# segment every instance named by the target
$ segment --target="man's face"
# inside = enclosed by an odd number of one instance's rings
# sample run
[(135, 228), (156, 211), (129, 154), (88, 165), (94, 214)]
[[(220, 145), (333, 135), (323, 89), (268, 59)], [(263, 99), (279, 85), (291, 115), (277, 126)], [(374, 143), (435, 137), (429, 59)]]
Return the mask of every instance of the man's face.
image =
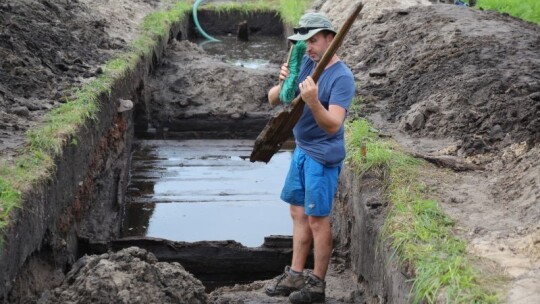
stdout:
[(331, 43), (334, 37), (333, 35), (321, 32), (319, 32), (307, 40), (307, 54), (310, 58), (316, 62), (319, 62), (320, 60)]

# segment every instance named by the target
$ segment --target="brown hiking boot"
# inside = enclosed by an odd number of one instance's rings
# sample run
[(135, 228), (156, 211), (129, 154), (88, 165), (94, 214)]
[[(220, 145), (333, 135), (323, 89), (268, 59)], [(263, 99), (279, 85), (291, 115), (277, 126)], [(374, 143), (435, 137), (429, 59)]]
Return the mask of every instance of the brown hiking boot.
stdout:
[(269, 296), (288, 296), (291, 292), (300, 290), (304, 286), (305, 282), (304, 283), (305, 278), (302, 274), (298, 275), (294, 275), (290, 273), (290, 267), (286, 266), (283, 274), (280, 275), (275, 278), (270, 285), (266, 288), (265, 293)]
[(301, 290), (291, 293), (289, 297), (290, 302), (294, 304), (309, 303), (324, 303), (325, 299), (325, 287), (326, 283), (311, 273), (309, 273), (306, 279), (305, 286)]

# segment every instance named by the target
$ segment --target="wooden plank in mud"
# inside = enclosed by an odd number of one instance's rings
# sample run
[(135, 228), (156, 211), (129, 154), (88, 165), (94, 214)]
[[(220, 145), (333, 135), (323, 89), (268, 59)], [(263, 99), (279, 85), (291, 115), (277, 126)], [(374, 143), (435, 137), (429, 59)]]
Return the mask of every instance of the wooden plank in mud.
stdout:
[[(86, 253), (99, 254), (104, 253), (110, 250), (117, 251), (134, 246), (141, 248), (153, 253), (160, 262), (178, 262), (187, 270), (202, 279), (206, 276), (216, 280), (221, 276), (225, 277), (229, 280), (233, 277), (247, 277), (265, 279), (272, 275), (281, 273), (286, 265), (290, 265), (292, 257), (291, 239), (286, 237), (269, 238), (267, 242), (270, 242), (272, 247), (246, 247), (236, 241), (220, 241), (178, 242), (158, 238), (140, 237), (132, 237), (109, 241), (108, 243), (88, 242), (84, 245)], [(306, 267), (311, 268), (313, 264), (313, 258), (311, 254)], [(283, 248), (280, 244), (288, 247)]]

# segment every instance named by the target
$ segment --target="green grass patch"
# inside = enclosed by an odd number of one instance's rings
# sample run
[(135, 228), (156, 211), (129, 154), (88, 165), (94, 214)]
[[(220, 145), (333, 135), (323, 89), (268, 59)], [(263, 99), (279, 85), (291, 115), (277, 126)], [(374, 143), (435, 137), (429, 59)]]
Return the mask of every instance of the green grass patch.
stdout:
[[(383, 238), (391, 244), (401, 265), (410, 270), (413, 277), (413, 288), (411, 292), (411, 303), (498, 303), (497, 295), (479, 283), (479, 274), (473, 267), (467, 256), (466, 243), (455, 236), (452, 231), (454, 222), (444, 214), (436, 202), (427, 198), (428, 194), (426, 188), (418, 179), (423, 162), (397, 150), (392, 142), (380, 139), (377, 133), (365, 119), (347, 122), (347, 162), (352, 169), (361, 174), (369, 170), (375, 170), (385, 175), (388, 184), (385, 195), (390, 203), (390, 210), (383, 229)], [(362, 152), (364, 146), (366, 153)]]
[(282, 19), (285, 24), (291, 26), (296, 26), (300, 18), (305, 11), (309, 8), (313, 1), (314, 0), (298, 0), (294, 1), (288, 0), (279, 0), (279, 12)]
[(21, 192), (15, 189), (10, 182), (4, 179), (5, 178), (0, 178), (0, 198), (2, 202), (0, 206), (0, 230), (5, 228), (7, 222), (6, 220), (8, 216), (12, 209), (17, 207), (21, 197)]
[(256, 1), (247, 2), (215, 3), (207, 3), (199, 8), (203, 10), (211, 10), (220, 13), (230, 13), (236, 11), (240, 11), (247, 15), (260, 12), (276, 11), (280, 16), (282, 20), (287, 26), (296, 26), (302, 14), (309, 8), (313, 1), (314, 0), (297, 0), (293, 1), (289, 0), (258, 0)]
[(219, 14), (225, 14), (235, 12), (240, 12), (246, 15), (248, 15), (260, 12), (276, 11), (278, 7), (276, 1), (258, 0), (259, 1), (242, 2), (236, 2), (214, 3), (210, 2), (203, 5), (199, 7), (199, 10), (210, 10), (218, 13)]
[(507, 13), (512, 16), (528, 21), (535, 23), (540, 25), (540, 1), (536, 0), (478, 0), (476, 6), (479, 8), (498, 11), (499, 12)]

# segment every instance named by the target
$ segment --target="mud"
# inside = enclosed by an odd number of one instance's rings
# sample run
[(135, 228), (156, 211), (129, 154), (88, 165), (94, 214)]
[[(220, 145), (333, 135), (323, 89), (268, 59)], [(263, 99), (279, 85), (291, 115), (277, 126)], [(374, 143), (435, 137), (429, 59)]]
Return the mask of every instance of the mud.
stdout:
[(108, 253), (97, 256), (86, 256), (78, 260), (67, 275), (62, 285), (49, 292), (45, 292), (37, 302), (41, 304), (56, 303), (194, 303), (207, 303), (207, 297), (204, 291), (204, 286), (178, 263), (170, 263), (158, 262), (155, 256), (142, 249), (136, 247), (132, 247), (113, 253)]

